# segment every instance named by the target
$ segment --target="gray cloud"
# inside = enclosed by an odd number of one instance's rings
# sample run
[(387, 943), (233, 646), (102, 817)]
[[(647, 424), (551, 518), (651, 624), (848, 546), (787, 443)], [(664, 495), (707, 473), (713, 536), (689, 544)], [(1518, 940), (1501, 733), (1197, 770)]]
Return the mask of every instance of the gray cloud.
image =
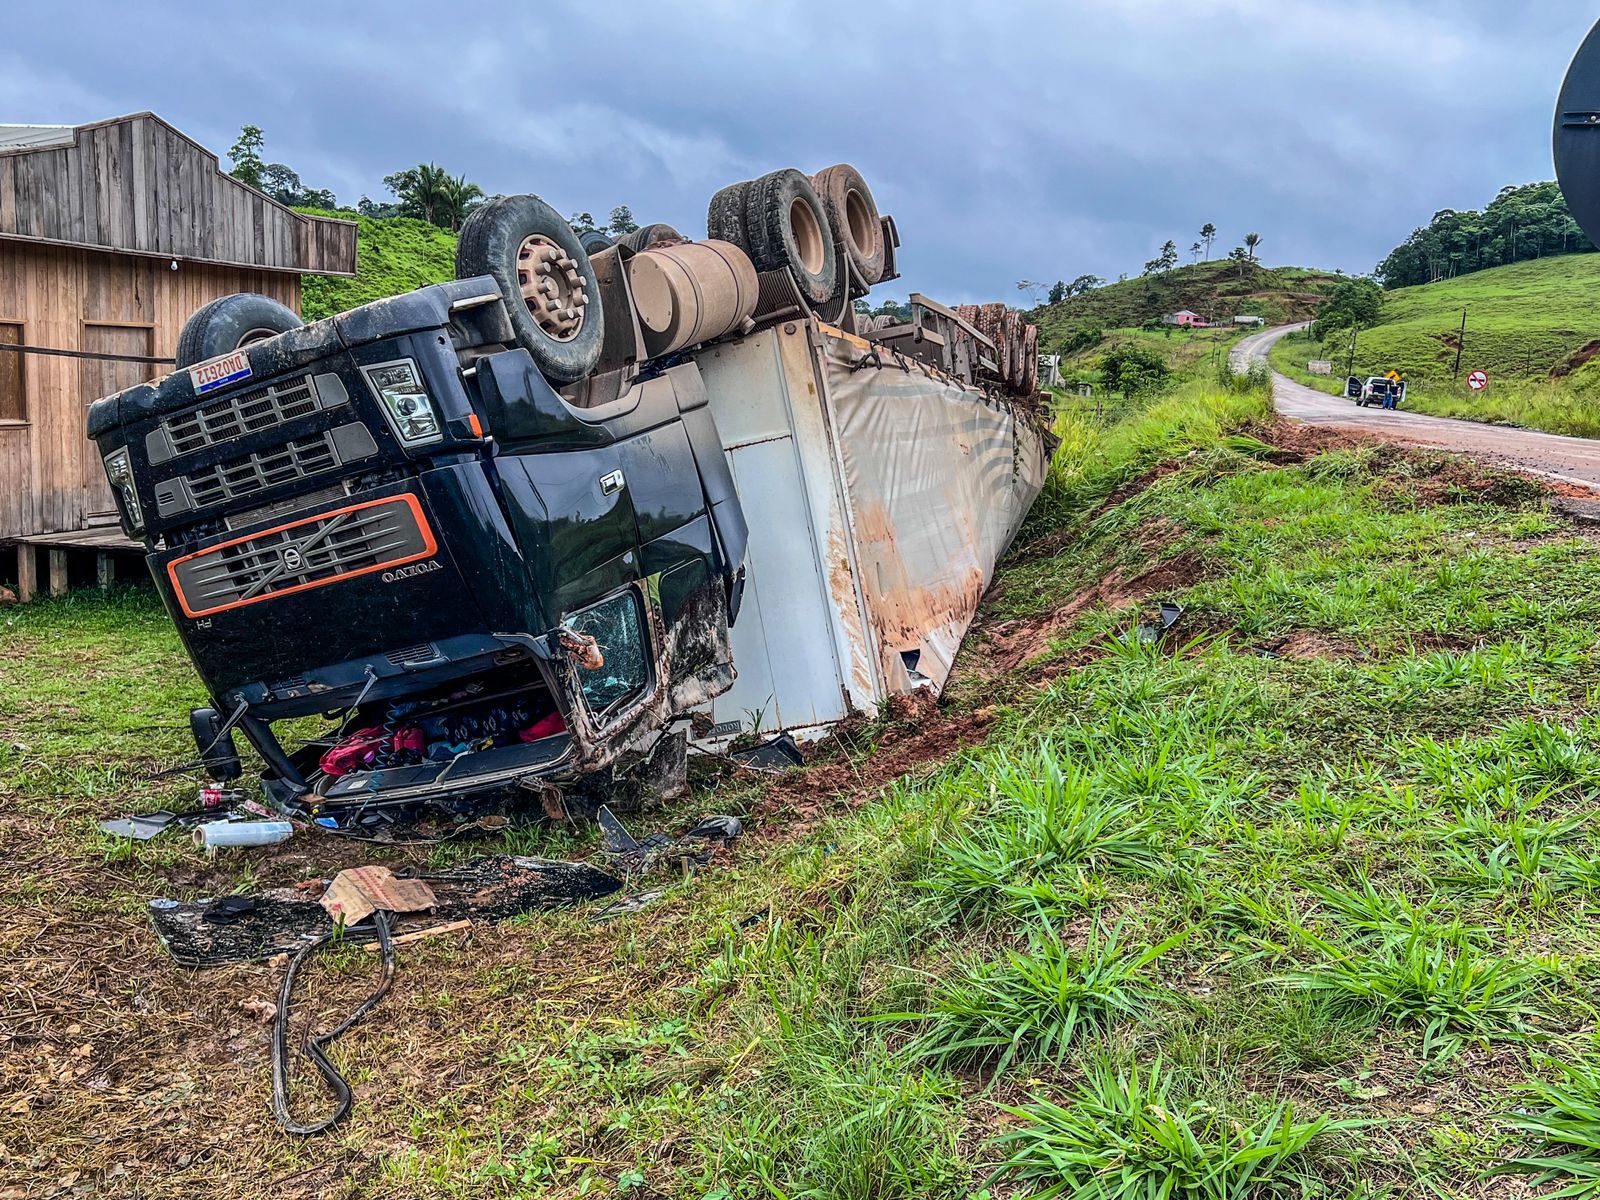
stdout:
[(1552, 0), (1517, 11), (1492, 0), (1437, 5), (1414, 0), (1125, 0), (1121, 3), (853, 3), (712, 0), (668, 6), (487, 0), (453, 10), (417, 3), (252, 6), (148, 0), (137, 6), (89, 0), (66, 23), (55, 6), (10, 4), (0, 54), (0, 121), (81, 121), (149, 107), (221, 153), (246, 121), (264, 126), (270, 155), (348, 200), (382, 193), (382, 175), (430, 159), (498, 191), (537, 191), (565, 212), (629, 203), (638, 217), (703, 232), (705, 200), (722, 184), (780, 166), (855, 162), (904, 235), (902, 284), (954, 301), (1013, 296), (1016, 279), (1133, 272), (1170, 236), (1185, 248), (1208, 219), (1220, 226), (1220, 250), (1259, 230), (1267, 261), (1364, 270), (1438, 207), (1482, 206), (1502, 184), (1550, 177), (1549, 122), (1560, 75), (1595, 14), (1576, 0)]

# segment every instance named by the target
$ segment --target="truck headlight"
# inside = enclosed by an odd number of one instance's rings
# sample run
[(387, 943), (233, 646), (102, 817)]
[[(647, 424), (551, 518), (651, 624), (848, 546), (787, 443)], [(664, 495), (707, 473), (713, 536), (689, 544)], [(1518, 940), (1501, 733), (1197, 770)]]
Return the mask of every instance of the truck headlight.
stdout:
[(141, 532), (144, 527), (141, 509), (131, 467), (128, 450), (124, 447), (112, 451), (104, 456), (103, 463), (107, 478), (114, 492), (120, 497), (132, 532)]
[(443, 434), (442, 425), (432, 401), (424, 388), (418, 368), (411, 359), (362, 368), (369, 384), (380, 400), (391, 427), (402, 444), (412, 446), (439, 440)]

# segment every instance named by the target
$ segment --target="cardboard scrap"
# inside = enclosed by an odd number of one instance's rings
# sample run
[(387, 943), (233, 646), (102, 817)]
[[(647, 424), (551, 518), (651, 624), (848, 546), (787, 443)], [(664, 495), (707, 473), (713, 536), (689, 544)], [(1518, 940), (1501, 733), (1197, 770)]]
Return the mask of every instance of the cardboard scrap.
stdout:
[(346, 869), (335, 876), (318, 902), (336, 922), (342, 921), (346, 927), (356, 925), (380, 909), (398, 913), (418, 912), (433, 908), (436, 903), (434, 893), (424, 881), (413, 879), (399, 879), (387, 868), (378, 865)]

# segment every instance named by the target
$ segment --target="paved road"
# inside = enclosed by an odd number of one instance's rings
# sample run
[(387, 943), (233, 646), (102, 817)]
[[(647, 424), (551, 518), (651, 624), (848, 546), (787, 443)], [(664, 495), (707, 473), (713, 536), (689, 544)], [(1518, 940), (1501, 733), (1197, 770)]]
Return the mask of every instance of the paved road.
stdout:
[[(1549, 479), (1600, 490), (1600, 441), (1569, 437), (1427, 415), (1409, 411), (1357, 407), (1352, 400), (1331, 396), (1274, 373), (1274, 402), (1279, 413), (1310, 424), (1361, 429), (1414, 444), (1459, 451)], [(1273, 328), (1241, 339), (1229, 356), (1234, 370), (1243, 371), (1251, 360), (1264, 359), (1270, 346), (1290, 331), (1305, 327), (1301, 324)]]

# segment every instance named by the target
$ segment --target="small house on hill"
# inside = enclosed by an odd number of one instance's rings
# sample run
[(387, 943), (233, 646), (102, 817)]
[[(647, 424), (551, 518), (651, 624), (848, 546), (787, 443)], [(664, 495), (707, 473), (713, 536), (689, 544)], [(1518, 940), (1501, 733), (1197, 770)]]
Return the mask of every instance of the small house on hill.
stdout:
[(1196, 313), (1188, 310), (1182, 310), (1163, 316), (1162, 324), (1180, 327), (1208, 327), (1208, 322)]
[(34, 589), (40, 548), (45, 549), (52, 592), (66, 589), (68, 548), (97, 548), (101, 580), (109, 578), (111, 549), (131, 548), (116, 526), (115, 506), (96, 450), (84, 433), (86, 409), (93, 400), (171, 370), (178, 336), (188, 316), (214, 298), (241, 291), (260, 292), (299, 311), (302, 273), (354, 275), (358, 227), (352, 222), (301, 215), (221, 172), (216, 156), (154, 114), (141, 113), (83, 125), (0, 125), (0, 544), (16, 543), (18, 589), (26, 595)]

